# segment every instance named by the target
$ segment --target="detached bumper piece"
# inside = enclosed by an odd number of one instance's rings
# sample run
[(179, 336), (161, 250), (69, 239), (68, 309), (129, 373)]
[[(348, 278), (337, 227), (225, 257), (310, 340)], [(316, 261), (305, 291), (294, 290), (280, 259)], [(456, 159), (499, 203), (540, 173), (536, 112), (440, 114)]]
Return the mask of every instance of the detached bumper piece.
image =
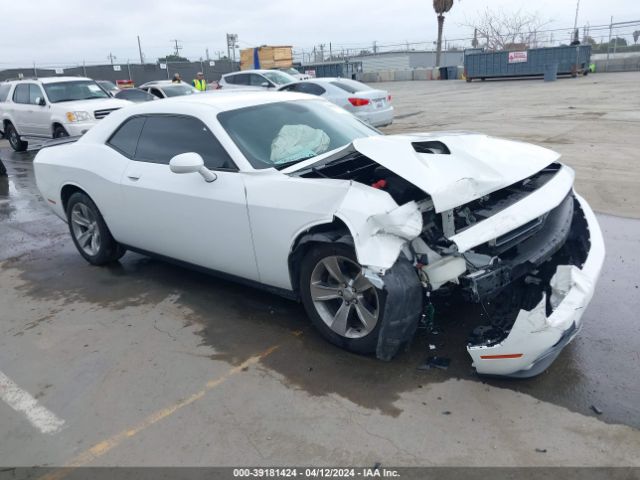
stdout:
[[(526, 378), (540, 374), (553, 362), (560, 352), (575, 336), (581, 327), (582, 316), (591, 299), (604, 261), (605, 251), (602, 234), (594, 213), (584, 199), (575, 194), (568, 196), (574, 210), (570, 218), (570, 230), (566, 232), (561, 218), (555, 221), (551, 212), (543, 229), (549, 229), (549, 244), (540, 246), (541, 250), (531, 257), (539, 267), (536, 280), (543, 280), (538, 286), (538, 300), (531, 309), (519, 309), (513, 323), (499, 340), (491, 339), (468, 345), (467, 349), (472, 358), (474, 367), (479, 374)], [(519, 286), (527, 283), (526, 278), (520, 281)], [(567, 208), (564, 201), (558, 208)], [(543, 258), (538, 265), (536, 258)], [(549, 257), (548, 251), (556, 252)], [(501, 301), (499, 295), (494, 302)], [(509, 288), (520, 288), (515, 285)]]

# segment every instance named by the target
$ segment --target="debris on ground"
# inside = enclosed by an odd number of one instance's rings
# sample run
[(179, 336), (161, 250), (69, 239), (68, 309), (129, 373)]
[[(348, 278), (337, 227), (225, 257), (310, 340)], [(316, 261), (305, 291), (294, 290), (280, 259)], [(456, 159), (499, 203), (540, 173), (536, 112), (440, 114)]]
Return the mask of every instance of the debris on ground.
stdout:
[(442, 414), (445, 415), (450, 415), (451, 413), (451, 411), (443, 411)]
[(432, 368), (436, 368), (444, 370), (448, 369), (450, 363), (450, 359), (445, 357), (431, 356), (426, 359), (424, 363), (418, 366), (418, 370), (428, 370)]
[(433, 350), (436, 349), (436, 346), (432, 344), (430, 344), (428, 345), (429, 349), (429, 350)]
[(379, 462), (375, 462), (373, 468), (374, 470), (378, 470), (381, 466), (382, 464)]
[(604, 412), (595, 405), (591, 405), (591, 410), (595, 412), (598, 415), (600, 415)]
[(547, 449), (536, 448), (535, 451), (539, 453), (547, 453)]

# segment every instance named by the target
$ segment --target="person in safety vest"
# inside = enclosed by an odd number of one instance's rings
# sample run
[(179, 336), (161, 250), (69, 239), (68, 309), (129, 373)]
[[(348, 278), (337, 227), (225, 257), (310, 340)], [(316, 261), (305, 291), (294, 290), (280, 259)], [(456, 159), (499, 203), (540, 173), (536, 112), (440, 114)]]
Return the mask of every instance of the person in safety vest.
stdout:
[(207, 88), (207, 84), (205, 78), (204, 80), (204, 75), (202, 72), (198, 72), (195, 79), (193, 79), (193, 86), (199, 91), (205, 91)]

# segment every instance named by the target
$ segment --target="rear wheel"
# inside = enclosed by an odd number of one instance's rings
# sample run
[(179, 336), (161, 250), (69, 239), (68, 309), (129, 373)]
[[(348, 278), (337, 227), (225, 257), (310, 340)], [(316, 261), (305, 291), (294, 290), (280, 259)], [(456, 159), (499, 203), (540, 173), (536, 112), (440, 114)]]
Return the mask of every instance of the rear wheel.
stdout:
[(104, 265), (116, 261), (123, 256), (126, 250), (114, 240), (103, 218), (94, 202), (85, 193), (75, 192), (69, 199), (66, 210), (70, 232), (74, 243), (80, 254), (90, 263), (94, 265)]
[(302, 261), (300, 276), (300, 287), (303, 304), (313, 324), (328, 341), (353, 352), (364, 354), (375, 353), (384, 310), (385, 292), (374, 287), (362, 274), (353, 249), (343, 244), (320, 244), (312, 249)]
[(21, 140), (19, 135), (17, 131), (13, 125), (9, 123), (6, 127), (5, 133), (13, 150), (17, 152), (21, 152), (26, 150), (28, 146), (28, 142)]

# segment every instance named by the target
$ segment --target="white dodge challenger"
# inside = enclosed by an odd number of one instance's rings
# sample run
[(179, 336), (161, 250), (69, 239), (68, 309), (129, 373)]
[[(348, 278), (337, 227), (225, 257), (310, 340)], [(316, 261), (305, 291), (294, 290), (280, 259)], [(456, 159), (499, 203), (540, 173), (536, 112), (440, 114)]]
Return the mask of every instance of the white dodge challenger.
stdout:
[(38, 189), (57, 215), (66, 220), (78, 251), (90, 264), (101, 265), (117, 261), (128, 249), (219, 274), (301, 300), (313, 324), (326, 339), (346, 349), (388, 360), (410, 341), (433, 303), (444, 297), (483, 306), (466, 347), (478, 374), (530, 377), (546, 369), (581, 327), (581, 318), (593, 294), (604, 258), (604, 242), (595, 216), (586, 201), (573, 191), (574, 171), (558, 161), (559, 154), (537, 146), (464, 132), (399, 135), (384, 135), (328, 101), (296, 93), (236, 92), (184, 97), (136, 105), (112, 113), (80, 139), (41, 149), (34, 161)]

